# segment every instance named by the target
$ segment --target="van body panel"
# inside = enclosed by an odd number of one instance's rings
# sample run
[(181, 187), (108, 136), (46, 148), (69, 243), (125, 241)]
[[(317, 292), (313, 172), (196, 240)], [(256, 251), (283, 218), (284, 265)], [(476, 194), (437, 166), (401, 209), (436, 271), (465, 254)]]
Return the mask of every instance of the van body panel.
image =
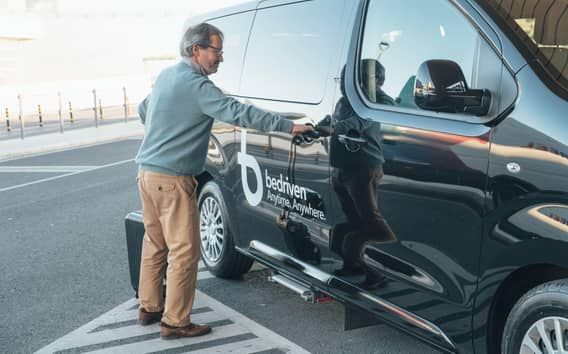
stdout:
[(526, 66), (516, 75), (521, 94), (513, 111), (495, 127), (492, 138), (487, 196), (488, 213), (485, 219), (485, 228), (480, 269), (479, 287), (474, 314), (474, 332), (476, 336), (476, 349), (483, 354), (487, 349), (487, 340), (492, 334), (488, 319), (491, 313), (492, 300), (503, 282), (517, 270), (538, 265), (552, 265), (568, 269), (568, 163), (568, 121), (562, 119), (568, 111), (568, 102), (553, 94), (542, 82), (530, 67)]
[[(460, 351), (472, 352), (471, 321), (476, 290), (485, 208), (485, 193), (492, 126), (486, 124), (449, 119), (434, 112), (401, 110), (396, 107), (375, 107), (366, 103), (357, 87), (356, 56), (350, 56), (347, 63), (346, 94), (358, 116), (380, 124), (382, 143), (385, 160), (383, 177), (377, 191), (380, 212), (400, 242), (390, 245), (377, 243), (368, 249), (368, 266), (377, 268), (389, 278), (388, 286), (375, 290), (376, 295), (434, 322), (453, 340)], [(350, 53), (358, 53), (362, 28), (353, 32)], [(362, 18), (365, 11), (362, 6), (358, 18)], [(385, 79), (389, 80), (389, 67)]]

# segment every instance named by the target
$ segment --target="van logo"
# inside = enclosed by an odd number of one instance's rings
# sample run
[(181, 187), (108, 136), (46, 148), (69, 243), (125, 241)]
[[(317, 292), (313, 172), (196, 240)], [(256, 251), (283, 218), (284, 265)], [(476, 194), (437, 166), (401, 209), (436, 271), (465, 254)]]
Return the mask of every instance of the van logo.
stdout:
[[(267, 202), (272, 204), (276, 207), (286, 209), (294, 212), (303, 217), (307, 217), (318, 220), (326, 221), (326, 216), (321, 201), (321, 197), (315, 192), (301, 185), (295, 183), (281, 173), (277, 177), (269, 175), (269, 171), (265, 168), (265, 174), (263, 177), (258, 161), (253, 155), (247, 154), (247, 130), (241, 129), (241, 151), (237, 153), (237, 162), (241, 167), (241, 181), (245, 197), (247, 201), (251, 206), (258, 206), (264, 197), (264, 190), (267, 190)], [(253, 171), (256, 179), (256, 191), (252, 191), (249, 185), (248, 176), (249, 169)], [(316, 206), (311, 206), (313, 202)]]
[[(260, 204), (263, 194), (262, 174), (257, 160), (253, 156), (246, 153), (246, 146), (247, 131), (244, 129), (241, 130), (241, 152), (237, 152), (237, 161), (240, 166), (241, 164), (241, 180), (245, 196), (249, 204), (253, 206)], [(256, 191), (252, 192), (248, 183), (247, 172), (247, 168), (250, 168), (254, 172), (256, 179)]]
[(512, 162), (507, 164), (507, 169), (510, 173), (514, 173), (515, 174), (520, 172), (521, 171), (521, 167), (518, 163)]

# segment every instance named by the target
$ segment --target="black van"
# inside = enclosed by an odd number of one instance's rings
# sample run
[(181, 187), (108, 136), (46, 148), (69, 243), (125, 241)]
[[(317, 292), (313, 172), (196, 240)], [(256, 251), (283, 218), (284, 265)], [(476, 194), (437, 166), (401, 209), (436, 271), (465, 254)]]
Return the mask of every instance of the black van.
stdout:
[[(568, 0), (314, 0), (310, 1), (266, 0), (253, 2), (190, 20), (207, 21), (225, 31), (223, 67), (211, 79), (228, 94), (267, 110), (282, 112), (299, 122), (314, 124), (318, 134), (303, 136), (260, 132), (216, 123), (209, 146), (206, 172), (199, 176), (202, 256), (210, 271), (221, 277), (235, 277), (249, 270), (254, 259), (274, 270), (273, 280), (293, 289), (312, 302), (328, 295), (346, 306), (346, 330), (384, 321), (447, 352), (488, 353), (568, 353)], [(127, 216), (127, 235), (130, 243), (132, 284), (136, 290), (138, 279), (135, 239), (143, 236), (139, 213)]]

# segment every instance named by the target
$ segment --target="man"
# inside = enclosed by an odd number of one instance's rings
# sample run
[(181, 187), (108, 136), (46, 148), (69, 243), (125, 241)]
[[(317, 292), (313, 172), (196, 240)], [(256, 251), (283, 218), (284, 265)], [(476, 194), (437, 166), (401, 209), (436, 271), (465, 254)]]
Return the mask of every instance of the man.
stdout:
[[(182, 58), (181, 62), (162, 71), (156, 80), (152, 93), (139, 105), (139, 114), (145, 126), (145, 135), (136, 159), (139, 168), (138, 181), (146, 233), (143, 242), (139, 287), (139, 324), (146, 325), (161, 321), (161, 337), (165, 339), (199, 336), (212, 332), (209, 326), (190, 323), (190, 313), (194, 299), (198, 261), (200, 256), (199, 215), (196, 202), (197, 180), (193, 177), (203, 172), (209, 140), (214, 119), (244, 127), (249, 127), (264, 131), (279, 131), (297, 134), (314, 129), (309, 126), (296, 124), (276, 114), (266, 112), (226, 96), (208, 79), (208, 75), (215, 73), (223, 59), (223, 34), (219, 29), (206, 23), (202, 23), (188, 29), (182, 40), (180, 48)], [(165, 305), (163, 299), (162, 284), (167, 259), (167, 266)]]

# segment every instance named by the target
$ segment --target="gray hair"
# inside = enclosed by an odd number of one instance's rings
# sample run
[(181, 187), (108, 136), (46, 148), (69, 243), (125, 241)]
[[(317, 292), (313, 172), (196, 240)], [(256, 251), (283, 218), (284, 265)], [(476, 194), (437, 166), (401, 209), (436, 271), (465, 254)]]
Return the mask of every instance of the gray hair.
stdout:
[(189, 27), (183, 36), (180, 45), (180, 55), (183, 57), (189, 57), (193, 56), (192, 49), (194, 45), (198, 45), (204, 47), (211, 45), (210, 36), (217, 35), (223, 40), (224, 37), (222, 31), (216, 27), (207, 23), (203, 22), (193, 26)]

